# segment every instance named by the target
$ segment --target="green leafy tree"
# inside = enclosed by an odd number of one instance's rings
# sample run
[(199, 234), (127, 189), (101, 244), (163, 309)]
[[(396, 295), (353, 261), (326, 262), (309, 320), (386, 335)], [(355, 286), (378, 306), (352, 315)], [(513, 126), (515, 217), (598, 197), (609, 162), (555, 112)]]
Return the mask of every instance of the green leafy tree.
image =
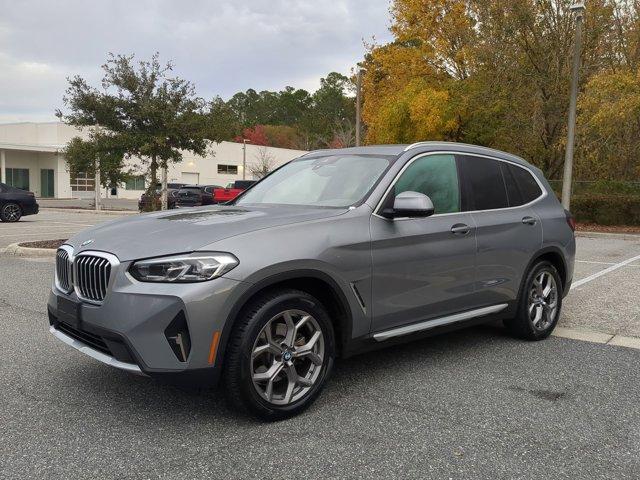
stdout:
[[(74, 139), (67, 148), (69, 166), (72, 171), (79, 171), (88, 165), (84, 155), (94, 154), (93, 160), (105, 160), (105, 167), (100, 167), (106, 178), (120, 179), (123, 174), (123, 163), (113, 160), (117, 158), (137, 157), (149, 182), (148, 194), (155, 198), (159, 171), (171, 164), (182, 161), (182, 151), (190, 151), (197, 155), (205, 155), (209, 140), (220, 141), (225, 133), (219, 124), (213, 123), (205, 101), (196, 95), (194, 85), (186, 80), (171, 75), (172, 63), (161, 64), (157, 53), (148, 61), (134, 62), (134, 56), (111, 55), (102, 67), (104, 74), (100, 89), (91, 86), (82, 78), (78, 76), (69, 79), (69, 86), (63, 99), (66, 110), (55, 112), (65, 123), (79, 127), (88, 127), (88, 139), (81, 141)], [(219, 102), (213, 102), (219, 107)]]

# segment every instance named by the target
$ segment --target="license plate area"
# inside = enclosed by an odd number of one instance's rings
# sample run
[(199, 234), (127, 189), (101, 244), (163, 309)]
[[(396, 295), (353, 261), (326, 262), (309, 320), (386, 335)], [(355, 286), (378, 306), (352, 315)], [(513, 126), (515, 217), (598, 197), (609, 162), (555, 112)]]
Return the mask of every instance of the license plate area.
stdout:
[(80, 303), (73, 301), (63, 297), (58, 297), (57, 304), (58, 321), (65, 323), (75, 328), (78, 328), (80, 323), (81, 317)]

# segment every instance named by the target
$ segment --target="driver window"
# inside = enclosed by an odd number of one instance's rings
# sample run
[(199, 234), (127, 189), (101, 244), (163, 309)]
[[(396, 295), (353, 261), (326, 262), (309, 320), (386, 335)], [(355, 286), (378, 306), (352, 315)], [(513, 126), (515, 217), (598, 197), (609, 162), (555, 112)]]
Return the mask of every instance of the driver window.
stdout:
[(456, 163), (454, 155), (444, 154), (423, 156), (413, 161), (400, 177), (394, 187), (395, 196), (406, 191), (415, 191), (429, 196), (433, 203), (436, 214), (460, 212), (460, 193)]

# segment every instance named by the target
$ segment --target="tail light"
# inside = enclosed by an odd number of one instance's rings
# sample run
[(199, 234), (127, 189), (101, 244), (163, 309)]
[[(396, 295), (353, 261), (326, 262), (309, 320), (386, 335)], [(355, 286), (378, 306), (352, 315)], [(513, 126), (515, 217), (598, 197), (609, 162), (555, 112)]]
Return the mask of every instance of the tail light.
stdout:
[(565, 214), (567, 223), (571, 229), (571, 230), (575, 232), (576, 228), (576, 222), (574, 218), (571, 213), (567, 210), (565, 208)]

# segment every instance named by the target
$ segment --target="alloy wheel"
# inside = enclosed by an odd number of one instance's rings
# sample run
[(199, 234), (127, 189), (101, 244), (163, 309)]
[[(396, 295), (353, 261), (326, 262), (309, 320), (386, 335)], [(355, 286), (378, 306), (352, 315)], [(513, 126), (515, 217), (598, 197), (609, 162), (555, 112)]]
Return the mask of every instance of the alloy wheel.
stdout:
[(543, 270), (536, 275), (533, 282), (529, 293), (528, 314), (534, 328), (538, 330), (545, 330), (554, 322), (558, 311), (558, 290), (556, 281), (554, 277), (549, 271)]
[(304, 397), (311, 389), (320, 375), (324, 361), (325, 346), (323, 333), (316, 319), (306, 311), (291, 309), (277, 314), (269, 320), (259, 333), (253, 346), (251, 357), (251, 374), (254, 387), (260, 396), (269, 403), (276, 405), (288, 405)]
[(21, 211), (19, 206), (15, 204), (6, 204), (3, 210), (4, 217), (7, 221), (12, 222), (19, 220), (21, 216)]

